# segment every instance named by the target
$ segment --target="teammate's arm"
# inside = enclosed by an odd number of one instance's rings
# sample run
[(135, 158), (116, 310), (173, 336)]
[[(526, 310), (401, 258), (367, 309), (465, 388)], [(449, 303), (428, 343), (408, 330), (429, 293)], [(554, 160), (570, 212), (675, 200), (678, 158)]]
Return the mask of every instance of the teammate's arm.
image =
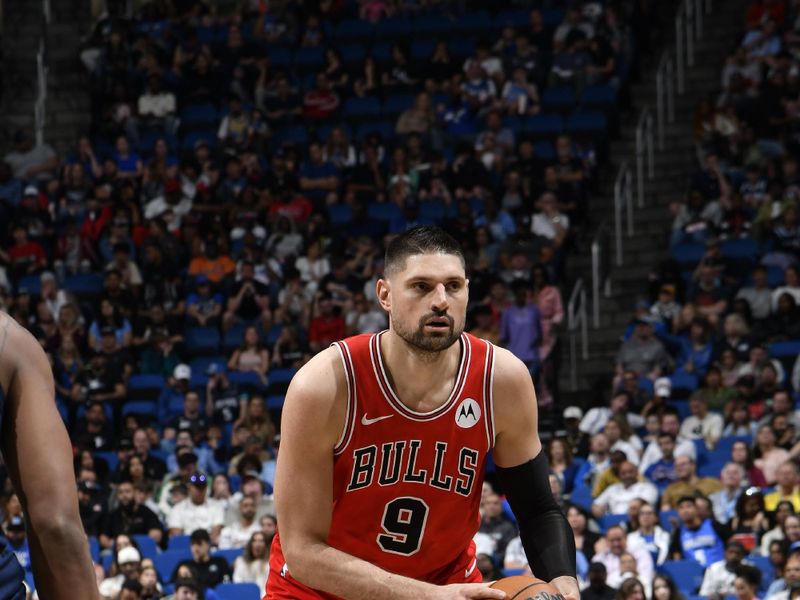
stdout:
[(580, 596), (576, 578), (576, 550), (572, 531), (551, 493), (548, 476), (549, 467), (538, 434), (538, 411), (533, 384), (527, 367), (509, 351), (498, 348), (496, 352), (493, 394), (496, 430), (494, 454), (498, 478), (520, 526), (520, 537), (533, 574), (555, 585), (567, 600), (577, 600)]
[(54, 402), (54, 387), (51, 367), (39, 343), (7, 315), (0, 314), (0, 371), (6, 392), (6, 407), (2, 433), (2, 452), (12, 481), (22, 504), (27, 523), (32, 565), (39, 596), (49, 600), (98, 599), (98, 591), (89, 553), (88, 544), (79, 516), (76, 483), (73, 472), (71, 444)]
[(327, 540), (332, 518), (333, 478), (333, 450), (341, 434), (345, 418), (347, 393), (343, 369), (337, 349), (331, 347), (315, 356), (294, 378), (288, 390), (282, 415), (281, 444), (276, 472), (275, 493), (281, 543), (289, 572), (295, 579), (308, 586), (349, 600), (488, 599), (504, 599), (504, 593), (482, 584), (436, 586), (391, 573), (328, 545)]

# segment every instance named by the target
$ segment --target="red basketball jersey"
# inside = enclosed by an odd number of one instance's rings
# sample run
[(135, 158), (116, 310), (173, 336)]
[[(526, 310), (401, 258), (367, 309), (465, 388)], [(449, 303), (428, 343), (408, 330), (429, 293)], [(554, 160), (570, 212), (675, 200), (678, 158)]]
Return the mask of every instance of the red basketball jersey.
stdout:
[[(401, 402), (389, 384), (380, 350), (381, 333), (356, 336), (337, 343), (349, 386), (346, 424), (334, 452), (334, 493), (332, 523), (328, 538), (329, 545), (394, 573), (437, 584), (477, 582), (482, 580), (475, 563), (473, 537), (479, 526), (479, 507), (486, 455), (495, 442), (491, 391), (495, 350), (490, 343), (465, 333), (460, 337), (461, 359), (451, 396), (441, 407), (426, 413), (412, 411)], [(272, 544), (267, 600), (334, 598), (304, 586), (291, 577), (291, 565), (286, 565), (277, 534)]]

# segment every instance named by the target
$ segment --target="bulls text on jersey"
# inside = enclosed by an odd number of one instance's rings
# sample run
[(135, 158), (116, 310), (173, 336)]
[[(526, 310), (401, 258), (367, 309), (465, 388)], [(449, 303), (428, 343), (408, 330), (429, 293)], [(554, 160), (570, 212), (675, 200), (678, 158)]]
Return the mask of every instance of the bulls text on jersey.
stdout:
[(471, 495), (477, 475), (479, 460), (479, 451), (465, 447), (460, 448), (455, 472), (446, 472), (445, 461), (448, 451), (448, 443), (441, 441), (435, 443), (433, 448), (424, 447), (422, 440), (401, 440), (375, 445), (371, 445), (353, 450), (353, 467), (347, 492), (364, 489), (376, 484), (383, 487), (401, 483), (413, 483), (424, 484), (441, 491), (454, 492), (465, 497)]

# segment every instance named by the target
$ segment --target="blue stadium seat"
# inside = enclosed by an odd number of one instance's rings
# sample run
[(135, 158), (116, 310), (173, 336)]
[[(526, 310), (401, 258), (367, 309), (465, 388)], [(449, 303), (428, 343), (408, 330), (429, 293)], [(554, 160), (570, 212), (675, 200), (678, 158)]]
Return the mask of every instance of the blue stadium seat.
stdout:
[(247, 325), (239, 324), (232, 327), (224, 333), (223, 340), (223, 350), (226, 352), (232, 352), (242, 344), (246, 327)]
[(347, 19), (341, 21), (336, 27), (334, 31), (334, 38), (338, 40), (365, 40), (372, 37), (374, 29), (371, 23), (361, 19)]
[(580, 485), (574, 488), (570, 496), (570, 502), (587, 510), (590, 510), (593, 502), (592, 491), (590, 487), (584, 485)]
[(675, 582), (678, 588), (683, 591), (689, 593), (695, 592), (701, 586), (704, 570), (695, 560), (678, 560), (676, 561), (667, 561), (658, 567), (658, 571), (669, 575)]
[(89, 548), (91, 557), (94, 562), (98, 562), (100, 554), (100, 546), (97, 537), (93, 536), (89, 536), (88, 539)]
[(39, 296), (41, 293), (41, 286), (40, 275), (28, 275), (20, 278), (15, 290), (26, 289), (33, 296)]
[(586, 88), (581, 97), (581, 103), (585, 108), (589, 108), (605, 110), (606, 109), (615, 108), (617, 100), (617, 91), (613, 86), (607, 85), (594, 85)]
[(306, 46), (298, 49), (294, 56), (294, 65), (296, 69), (303, 70), (315, 70), (321, 68), (325, 63), (325, 53), (323, 48), (318, 46)]
[(220, 556), (224, 558), (233, 569), (234, 560), (243, 553), (243, 548), (232, 548), (230, 549), (218, 549), (212, 552), (212, 555), (216, 556)]
[(179, 113), (182, 126), (193, 126), (215, 124), (219, 119), (220, 115), (216, 106), (209, 103), (203, 104), (191, 104), (184, 107)]
[(190, 550), (190, 535), (186, 534), (187, 535), (176, 535), (169, 538), (167, 547), (167, 551), (172, 551), (176, 552), (181, 551), (186, 551)]
[(350, 206), (345, 204), (333, 204), (326, 207), (330, 223), (335, 226), (349, 223), (352, 219), (352, 210)]
[(599, 524), (601, 529), (601, 532), (605, 533), (610, 527), (624, 523), (627, 519), (627, 514), (607, 514), (600, 518)]
[(435, 222), (441, 221), (445, 216), (445, 208), (442, 203), (433, 201), (425, 201), (418, 204), (419, 213), (419, 217), (422, 218), (428, 219)]
[(264, 337), (264, 341), (267, 346), (271, 348), (277, 341), (283, 329), (283, 324), (275, 324), (270, 327), (269, 331), (267, 331)]
[(556, 154), (554, 146), (552, 142), (547, 140), (539, 140), (534, 143), (534, 150), (537, 157), (542, 160), (549, 161), (555, 160)]
[(413, 107), (415, 99), (413, 94), (391, 94), (383, 101), (382, 112), (384, 116), (390, 116), (395, 117), (406, 110)]
[(133, 538), (140, 551), (142, 557), (154, 559), (159, 553), (159, 551), (155, 542), (152, 538), (144, 534), (134, 534)]
[(411, 36), (413, 29), (413, 24), (411, 20), (403, 16), (397, 16), (380, 20), (375, 26), (375, 37), (378, 39), (405, 39)]
[(453, 30), (459, 33), (471, 34), (492, 29), (493, 25), (492, 19), (486, 11), (482, 10), (468, 12), (457, 17), (453, 24)]
[(553, 8), (548, 8), (542, 11), (544, 25), (549, 28), (555, 28), (563, 21), (566, 13), (566, 9), (562, 7), (557, 7)]
[(204, 356), (195, 358), (188, 363), (192, 371), (192, 376), (202, 376), (206, 374), (211, 364), (222, 365), (223, 369), (227, 362), (227, 358), (222, 355), (212, 355), (208, 356)]
[(527, 117), (523, 123), (523, 131), (536, 137), (555, 137), (563, 132), (564, 124), (561, 115), (549, 114), (541, 114)]
[(368, 136), (372, 134), (377, 134), (385, 141), (392, 140), (395, 136), (394, 124), (392, 122), (384, 121), (378, 122), (364, 123), (358, 127), (356, 134), (356, 138), (358, 141), (362, 141)]
[(116, 453), (112, 451), (96, 451), (92, 453), (94, 457), (104, 460), (108, 466), (110, 472), (112, 472), (116, 470), (119, 464), (119, 459)]
[(778, 287), (784, 284), (784, 273), (782, 268), (774, 266), (771, 266), (767, 268), (767, 282), (768, 286), (773, 288)]
[(292, 62), (292, 53), (289, 48), (282, 46), (272, 46), (266, 52), (272, 66), (278, 68), (286, 68), (290, 66)]
[(448, 44), (448, 51), (453, 58), (460, 59), (465, 59), (474, 55), (476, 48), (474, 40), (470, 38), (458, 38), (451, 40)]
[(84, 299), (89, 299), (100, 295), (103, 291), (103, 275), (100, 273), (87, 273), (83, 274), (77, 274), (67, 278), (64, 282), (62, 287), (67, 291), (72, 293), (79, 298)]
[(129, 378), (127, 386), (128, 391), (131, 396), (141, 399), (156, 399), (165, 385), (164, 377), (160, 375), (150, 374), (135, 374)]
[(577, 103), (577, 98), (573, 87), (548, 87), (541, 96), (541, 103), (544, 110), (549, 111), (561, 112), (566, 111), (571, 111)]
[(761, 571), (762, 576), (759, 588), (759, 592), (765, 592), (774, 579), (774, 568), (768, 557), (755, 554), (751, 554), (745, 557), (745, 561), (749, 561), (751, 563)]
[(607, 127), (607, 118), (602, 112), (586, 111), (582, 111), (571, 114), (567, 120), (565, 127), (567, 133), (578, 135), (588, 134), (595, 136), (605, 134)]
[(366, 56), (366, 45), (359, 43), (349, 43), (341, 45), (338, 49), (343, 63), (346, 67), (357, 67), (362, 65)]
[(228, 379), (233, 383), (246, 388), (261, 389), (265, 387), (261, 379), (257, 373), (251, 372), (243, 372), (233, 371), (228, 373)]
[(721, 253), (725, 257), (733, 259), (748, 259), (754, 262), (759, 253), (759, 246), (756, 241), (748, 238), (740, 238), (738, 239), (731, 239), (723, 241), (720, 246)]
[(410, 59), (414, 61), (425, 60), (431, 57), (435, 49), (436, 43), (434, 40), (426, 39), (415, 39), (411, 42), (410, 51)]
[(213, 590), (220, 600), (261, 600), (261, 591), (258, 585), (251, 583), (221, 583)]
[(275, 369), (270, 372), (270, 381), (273, 383), (284, 383), (288, 384), (297, 372), (297, 369), (286, 368), (284, 369)]
[(688, 400), (684, 399), (681, 400), (671, 399), (670, 398), (669, 405), (677, 411), (681, 421), (683, 421), (690, 413), (688, 404)]
[(219, 352), (220, 338), (219, 332), (214, 328), (206, 327), (193, 327), (185, 330), (185, 345), (188, 353), (192, 355), (204, 355)]
[(748, 446), (752, 446), (752, 436), (722, 436), (716, 446), (715, 451), (726, 454), (726, 455), (730, 456), (732, 449), (734, 443), (738, 441), (744, 441)]
[(290, 126), (276, 130), (273, 135), (273, 143), (280, 145), (288, 144), (298, 146), (303, 146), (307, 144), (309, 140), (308, 131), (305, 126)]
[(529, 25), (530, 21), (530, 11), (523, 9), (505, 9), (498, 12), (494, 20), (494, 24), (497, 29), (500, 29), (509, 26), (516, 28), (520, 28)]
[(122, 405), (122, 415), (125, 416), (132, 414), (153, 417), (157, 416), (158, 410), (157, 402), (153, 401), (128, 401)]
[(451, 32), (452, 21), (446, 17), (439, 15), (426, 15), (417, 18), (414, 23), (414, 33), (421, 37), (435, 37), (439, 35), (445, 35)]
[(661, 525), (667, 532), (671, 532), (673, 528), (672, 521), (675, 520), (679, 520), (679, 516), (677, 510), (669, 510), (667, 511), (661, 511), (659, 514), (659, 521)]
[(355, 119), (374, 118), (380, 116), (380, 104), (377, 98), (373, 97), (352, 97), (345, 101), (343, 108), (343, 115), (349, 119)]
[(370, 52), (370, 54), (375, 61), (379, 63), (386, 64), (390, 63), (392, 59), (392, 44), (381, 42), (374, 44)]
[(383, 221), (391, 221), (391, 220), (402, 216), (402, 210), (398, 205), (391, 202), (371, 202), (367, 208), (367, 213), (370, 218)]
[(702, 243), (696, 242), (685, 242), (672, 246), (670, 253), (673, 260), (680, 264), (682, 268), (691, 267), (695, 265), (701, 260), (705, 253), (705, 247)]
[(285, 400), (285, 395), (271, 395), (266, 398), (266, 405), (269, 410), (279, 410), (283, 407)]
[(800, 354), (800, 340), (787, 340), (789, 341), (776, 342), (769, 345), (768, 350), (769, 356), (773, 358), (778, 358), (795, 357)]
[(155, 568), (162, 581), (165, 582), (171, 581), (174, 572), (178, 564), (184, 560), (191, 560), (192, 556), (188, 547), (183, 550), (168, 550), (157, 555), (153, 560)]

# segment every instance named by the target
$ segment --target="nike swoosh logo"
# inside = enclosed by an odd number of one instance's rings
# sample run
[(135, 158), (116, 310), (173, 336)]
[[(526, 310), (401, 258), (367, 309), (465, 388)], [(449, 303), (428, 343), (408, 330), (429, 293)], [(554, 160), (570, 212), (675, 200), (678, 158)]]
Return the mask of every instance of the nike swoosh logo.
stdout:
[(361, 422), (362, 425), (367, 426), (392, 417), (395, 416), (391, 414), (370, 419), (369, 419), (365, 413), (362, 417)]
[(469, 568), (465, 570), (465, 578), (468, 578), (472, 573), (475, 569), (477, 565), (477, 562), (476, 557)]

